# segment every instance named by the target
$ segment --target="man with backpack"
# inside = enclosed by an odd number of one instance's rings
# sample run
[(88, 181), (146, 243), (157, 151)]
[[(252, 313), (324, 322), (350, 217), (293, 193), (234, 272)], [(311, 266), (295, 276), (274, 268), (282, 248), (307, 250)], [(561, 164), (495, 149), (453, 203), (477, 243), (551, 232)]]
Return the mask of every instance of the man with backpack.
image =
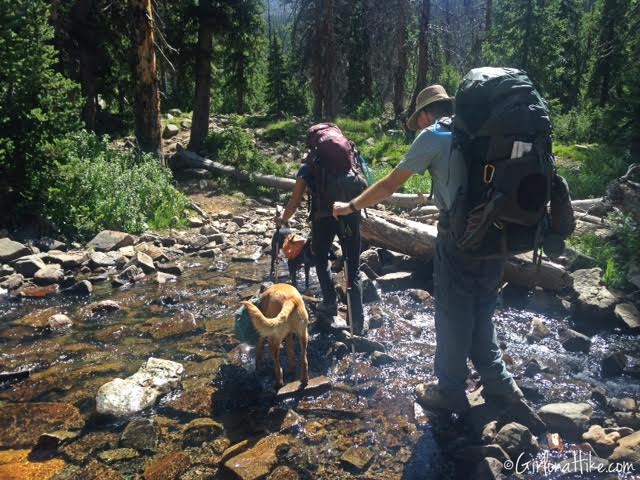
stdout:
[(547, 214), (547, 203), (555, 190), (563, 190), (561, 179), (555, 175), (552, 163), (548, 109), (523, 72), (512, 69), (473, 69), (463, 80), (455, 99), (456, 116), (452, 118), (454, 101), (440, 84), (429, 86), (418, 94), (415, 111), (407, 122), (410, 129), (420, 131), (404, 158), (393, 171), (350, 202), (335, 202), (333, 214), (337, 217), (377, 204), (390, 196), (412, 176), (429, 170), (435, 195), (434, 200), (440, 211), (434, 261), (434, 280), (436, 343), (434, 368), (438, 383), (420, 384), (415, 391), (423, 407), (465, 414), (470, 406), (466, 394), (467, 360), (471, 359), (482, 380), (482, 395), (488, 403), (512, 413), (516, 419), (538, 433), (545, 431), (545, 425), (525, 401), (523, 394), (506, 368), (497, 340), (493, 317), (506, 257), (512, 254), (539, 249), (547, 238), (565, 237), (571, 227), (561, 226), (567, 231), (555, 232)]
[(354, 210), (339, 220), (333, 216), (333, 204), (337, 201), (349, 201), (364, 191), (367, 186), (359, 159), (359, 154), (353, 143), (349, 141), (335, 124), (321, 123), (308, 128), (307, 143), (310, 150), (297, 174), (293, 194), (281, 216), (275, 219), (278, 226), (287, 223), (300, 205), (306, 189), (310, 196), (310, 209), (312, 249), (316, 271), (322, 293), (322, 302), (318, 308), (318, 319), (324, 327), (331, 325), (337, 315), (337, 295), (332, 281), (329, 259), (329, 252), (335, 236), (338, 236), (346, 263), (346, 273), (349, 310), (349, 320), (355, 334), (364, 335), (368, 329), (362, 306), (362, 292), (359, 269), (360, 249), (360, 213)]

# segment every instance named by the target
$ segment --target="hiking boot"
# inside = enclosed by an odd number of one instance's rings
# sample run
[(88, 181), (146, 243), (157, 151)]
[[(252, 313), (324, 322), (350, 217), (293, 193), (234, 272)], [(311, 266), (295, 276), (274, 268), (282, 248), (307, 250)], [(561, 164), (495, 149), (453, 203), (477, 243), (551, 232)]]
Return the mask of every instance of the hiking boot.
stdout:
[(323, 302), (319, 304), (316, 310), (316, 316), (317, 322), (320, 327), (324, 329), (330, 329), (337, 319), (337, 303), (327, 303), (323, 301)]
[(424, 409), (431, 410), (443, 410), (461, 415), (465, 414), (470, 408), (469, 402), (464, 392), (457, 394), (449, 394), (441, 390), (437, 383), (433, 382), (434, 383), (420, 384), (415, 388), (416, 400)]
[(367, 320), (366, 317), (362, 323), (355, 321), (354, 320), (353, 328), (353, 332), (355, 335), (362, 336), (366, 336), (369, 330), (369, 324), (368, 319)]
[(529, 428), (533, 434), (538, 436), (543, 434), (547, 431), (547, 427), (531, 406), (527, 403), (521, 390), (517, 386), (515, 391), (507, 394), (501, 394), (499, 395), (483, 393), (482, 394), (486, 402), (496, 407), (502, 408), (503, 416), (508, 417)]

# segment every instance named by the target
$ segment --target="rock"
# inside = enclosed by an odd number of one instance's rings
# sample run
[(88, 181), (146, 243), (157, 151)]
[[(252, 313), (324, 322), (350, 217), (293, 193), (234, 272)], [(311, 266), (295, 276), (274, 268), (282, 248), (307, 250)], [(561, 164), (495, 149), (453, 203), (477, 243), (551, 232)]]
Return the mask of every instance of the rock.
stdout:
[(373, 459), (374, 455), (370, 450), (364, 447), (354, 446), (346, 450), (340, 458), (341, 462), (348, 467), (353, 468), (359, 472), (366, 470), (366, 469)]
[(56, 314), (49, 317), (48, 321), (48, 325), (51, 330), (60, 330), (70, 328), (73, 324), (72, 320), (67, 316), (63, 314)]
[(224, 466), (242, 480), (257, 480), (267, 475), (277, 463), (277, 457), (276, 453), (278, 448), (289, 443), (288, 438), (282, 435), (274, 434), (266, 437), (257, 442), (252, 448), (231, 458), (224, 462)]
[(44, 309), (40, 309), (34, 310), (24, 316), (18, 320), (14, 322), (16, 325), (27, 326), (32, 328), (41, 329), (48, 327), (48, 321), (51, 316), (59, 312), (56, 308), (52, 307)]
[(124, 461), (139, 457), (139, 453), (135, 450), (130, 448), (119, 448), (100, 452), (97, 457), (102, 461), (108, 464), (115, 463), (120, 461)]
[(213, 440), (222, 434), (224, 430), (223, 426), (210, 418), (199, 418), (191, 421), (184, 427), (182, 432), (183, 438), (182, 446), (187, 447), (189, 446), (198, 447), (204, 443)]
[(122, 286), (139, 281), (145, 278), (145, 275), (141, 268), (135, 265), (131, 265), (124, 270), (116, 277), (112, 280), (112, 284), (114, 287), (118, 287)]
[(173, 137), (179, 133), (181, 129), (177, 126), (172, 124), (167, 124), (163, 130), (162, 135), (163, 139), (168, 139)]
[(156, 340), (185, 334), (199, 329), (194, 316), (191, 312), (185, 311), (181, 311), (171, 319), (155, 323), (149, 330), (150, 335)]
[(9, 262), (29, 254), (30, 253), (30, 249), (21, 243), (13, 241), (8, 238), (0, 238), (0, 262)]
[(374, 329), (381, 328), (384, 323), (385, 316), (381, 308), (377, 306), (373, 306), (369, 312), (369, 328)]
[(4, 264), (0, 264), (0, 277), (3, 277), (11, 275), (15, 273), (15, 269), (12, 267), (8, 265)]
[(282, 465), (273, 470), (266, 480), (299, 480), (299, 476), (297, 472), (286, 466)]
[(408, 289), (407, 292), (410, 298), (415, 301), (419, 303), (424, 303), (428, 301), (432, 298), (430, 293), (424, 290), (420, 289)]
[(380, 257), (376, 249), (369, 249), (361, 253), (360, 258), (360, 262), (368, 265), (378, 276), (381, 272), (382, 265), (381, 262)]
[(168, 110), (168, 114), (177, 117), (182, 115), (182, 111), (180, 109), (176, 108), (173, 108)]
[(17, 403), (0, 405), (0, 448), (10, 448), (31, 447), (36, 444), (41, 434), (50, 431), (80, 429), (84, 426), (84, 421), (79, 411), (75, 406), (64, 403)]
[(114, 257), (110, 256), (103, 252), (98, 251), (90, 254), (89, 259), (89, 267), (93, 270), (95, 270), (102, 267), (107, 268), (115, 266), (116, 263)]
[(291, 382), (285, 385), (278, 390), (277, 395), (279, 398), (295, 395), (303, 395), (305, 396), (313, 394), (319, 394), (331, 388), (331, 382), (329, 378), (325, 376), (316, 377), (310, 378), (308, 384), (303, 388), (300, 382), (298, 381)]
[(121, 306), (116, 302), (112, 300), (104, 300), (92, 305), (89, 307), (92, 313), (95, 314), (118, 311), (121, 310)]
[(362, 299), (363, 303), (367, 303), (378, 302), (381, 300), (374, 282), (363, 272), (359, 272), (360, 280), (362, 288)]
[(155, 279), (158, 284), (159, 285), (163, 285), (167, 283), (175, 282), (178, 278), (176, 276), (171, 274), (160, 272), (156, 272)]
[(217, 389), (209, 386), (204, 386), (187, 389), (179, 396), (173, 399), (166, 404), (167, 408), (179, 414), (185, 414), (197, 416), (209, 416), (213, 414), (214, 399)]
[(5, 280), (0, 283), (0, 287), (4, 288), (10, 291), (18, 289), (22, 285), (24, 281), (24, 275), (17, 273), (16, 274), (12, 274), (8, 276)]
[(46, 267), (46, 265), (41, 258), (31, 255), (17, 259), (13, 264), (13, 266), (17, 273), (19, 273), (28, 278), (30, 278), (34, 276), (36, 272)]
[(626, 427), (630, 428), (634, 430), (640, 430), (640, 414), (633, 412), (614, 412), (614, 418), (617, 424), (622, 427)]
[(396, 273), (391, 273), (378, 277), (377, 282), (383, 291), (404, 290), (412, 287), (415, 283), (412, 272), (394, 272)]
[(262, 253), (262, 248), (253, 249), (249, 249), (242, 252), (232, 257), (232, 261), (237, 262), (255, 262), (261, 257)]
[(61, 265), (63, 269), (74, 269), (80, 267), (87, 259), (87, 254), (82, 251), (76, 251), (64, 252), (50, 251), (42, 259), (47, 263), (55, 263)]
[(551, 331), (549, 329), (541, 318), (535, 317), (531, 321), (529, 332), (527, 334), (527, 340), (532, 343), (538, 341), (539, 341), (552, 335)]
[(93, 285), (91, 281), (87, 280), (83, 280), (76, 283), (70, 287), (64, 290), (64, 293), (79, 295), (91, 295), (93, 291)]
[(181, 451), (177, 451), (161, 457), (155, 460), (144, 470), (143, 477), (144, 480), (179, 480), (191, 465), (191, 460), (188, 454)]
[(57, 265), (48, 265), (38, 270), (34, 275), (34, 282), (38, 285), (48, 285), (60, 282), (64, 277), (64, 271)]
[(185, 129), (183, 130), (187, 130), (191, 129), (192, 125), (192, 124), (191, 120), (182, 120), (180, 123), (181, 128)]
[(65, 456), (75, 463), (83, 463), (97, 451), (116, 448), (118, 438), (115, 433), (102, 431), (88, 433), (77, 440), (73, 442), (63, 446), (60, 450)]
[(229, 459), (234, 457), (247, 450), (251, 445), (249, 441), (246, 439), (233, 445), (227, 447), (223, 452), (219, 463), (223, 464)]
[(465, 447), (455, 454), (456, 457), (466, 462), (477, 462), (484, 458), (489, 457), (495, 458), (504, 463), (510, 460), (510, 458), (506, 451), (498, 444), (488, 444), (490, 445), (474, 446)]
[(592, 415), (592, 407), (586, 403), (555, 403), (545, 405), (538, 410), (538, 414), (542, 420), (547, 426), (550, 432), (557, 432), (569, 439), (574, 440), (581, 438), (581, 434), (585, 431)]
[(616, 447), (617, 443), (620, 438), (620, 433), (616, 432), (606, 433), (602, 427), (598, 425), (592, 425), (587, 432), (582, 435), (582, 439), (588, 442), (594, 449), (597, 454), (601, 457), (608, 457)]
[(535, 455), (539, 449), (538, 442), (527, 427), (516, 422), (512, 422), (503, 426), (498, 432), (494, 440), (494, 442), (507, 452), (511, 458), (517, 458), (521, 453)]
[(134, 265), (140, 268), (145, 274), (149, 274), (155, 272), (156, 268), (153, 261), (151, 257), (144, 252), (138, 251), (126, 265), (125, 268)]
[(608, 378), (618, 376), (622, 374), (627, 365), (627, 356), (619, 351), (615, 353), (609, 354), (603, 358), (601, 365), (601, 377)]
[(502, 480), (507, 478), (501, 473), (504, 467), (502, 462), (495, 458), (488, 457), (481, 460), (477, 465), (471, 477), (474, 480)]
[(565, 313), (562, 300), (553, 293), (545, 290), (539, 287), (535, 287), (530, 294), (527, 300), (525, 309), (542, 314), (554, 314)]
[(589, 337), (574, 330), (568, 329), (560, 329), (558, 332), (560, 341), (565, 349), (565, 350), (573, 352), (581, 352), (588, 353), (591, 346), (591, 340)]
[(631, 398), (611, 398), (608, 403), (609, 407), (613, 410), (623, 412), (633, 412), (638, 409), (638, 405), (635, 399)]
[(614, 309), (615, 305), (618, 301), (617, 297), (605, 287), (600, 285), (601, 269), (597, 268), (574, 271), (571, 275), (573, 279), (573, 288), (578, 297), (576, 303), (576, 310), (573, 317), (578, 321), (601, 323), (607, 325), (614, 319)]
[(615, 316), (628, 328), (633, 330), (640, 331), (640, 312), (633, 303), (622, 303), (615, 306), (614, 312)]
[(135, 242), (132, 236), (124, 232), (105, 230), (95, 236), (86, 246), (88, 248), (92, 248), (97, 251), (104, 252), (115, 250), (127, 246), (134, 245)]
[(636, 432), (628, 436), (622, 438), (618, 441), (618, 445), (614, 450), (609, 459), (612, 462), (630, 462), (636, 465), (640, 465), (640, 431), (636, 431)]
[(59, 291), (59, 284), (53, 284), (48, 286), (38, 287), (32, 287), (28, 286), (21, 289), (19, 295), (24, 298), (42, 298), (51, 295), (57, 294)]
[(39, 438), (33, 450), (34, 451), (51, 450), (55, 450), (59, 447), (76, 439), (80, 436), (80, 431), (57, 430), (52, 432), (43, 433)]
[(300, 415), (293, 410), (289, 409), (286, 414), (280, 425), (279, 431), (282, 433), (289, 432), (299, 428), (304, 425), (305, 421), (304, 417)]
[(395, 363), (397, 359), (383, 352), (375, 351), (371, 355), (371, 360), (373, 365), (379, 367), (386, 364)]
[(58, 458), (41, 459), (37, 458), (31, 458), (31, 451), (27, 449), (25, 450), (12, 450), (0, 451), (0, 478), (4, 480), (47, 480), (52, 479), (62, 472), (66, 466), (66, 462)]
[(488, 423), (482, 428), (481, 436), (481, 440), (483, 444), (493, 444), (498, 431), (497, 427), (498, 427), (498, 420), (493, 420)]
[(135, 418), (129, 422), (123, 432), (120, 440), (120, 444), (125, 447), (133, 448), (137, 450), (144, 450), (148, 451), (153, 450), (158, 446), (161, 431), (160, 427), (155, 419), (147, 418)]
[(205, 222), (204, 221), (204, 220), (199, 217), (192, 216), (194, 217), (189, 217), (187, 221), (190, 228), (198, 228), (203, 226)]
[(160, 272), (178, 276), (182, 275), (183, 271), (183, 267), (181, 265), (173, 263), (155, 263), (156, 268)]
[(369, 353), (369, 354), (375, 351), (385, 352), (386, 350), (385, 346), (379, 342), (363, 337), (355, 335), (352, 336), (348, 331), (344, 330), (340, 330), (337, 334), (338, 338), (343, 342), (349, 346), (353, 343), (355, 347), (356, 351), (360, 352)]
[(96, 409), (98, 413), (111, 415), (119, 417), (127, 416), (145, 409), (154, 404), (159, 396), (177, 387), (180, 383), (184, 369), (180, 363), (150, 357), (144, 366), (139, 369), (135, 374), (125, 379), (117, 378), (101, 386), (96, 397)]

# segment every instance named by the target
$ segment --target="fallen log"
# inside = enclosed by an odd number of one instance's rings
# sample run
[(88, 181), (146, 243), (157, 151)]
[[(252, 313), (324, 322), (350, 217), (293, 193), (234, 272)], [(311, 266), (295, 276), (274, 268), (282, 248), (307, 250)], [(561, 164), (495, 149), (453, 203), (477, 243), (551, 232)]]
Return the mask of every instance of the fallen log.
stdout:
[[(434, 254), (435, 244), (437, 233), (437, 226), (428, 225), (375, 211), (370, 211), (368, 217), (363, 217), (361, 224), (361, 237), (370, 244), (408, 255), (426, 261), (431, 260)], [(549, 261), (543, 260), (539, 267), (531, 263), (532, 254), (521, 254), (507, 259), (505, 267), (504, 280), (516, 285), (531, 288), (538, 286), (549, 290), (560, 291), (572, 285), (572, 279), (562, 266)]]

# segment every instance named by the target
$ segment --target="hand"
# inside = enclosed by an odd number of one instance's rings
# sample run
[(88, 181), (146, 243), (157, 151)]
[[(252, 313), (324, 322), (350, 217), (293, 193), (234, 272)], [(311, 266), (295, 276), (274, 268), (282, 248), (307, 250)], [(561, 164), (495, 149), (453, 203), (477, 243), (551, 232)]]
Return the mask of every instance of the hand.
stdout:
[(334, 202), (333, 212), (333, 216), (336, 217), (349, 215), (349, 214), (353, 213), (352, 209), (349, 204), (350, 203), (341, 202), (335, 201), (337, 202)]

